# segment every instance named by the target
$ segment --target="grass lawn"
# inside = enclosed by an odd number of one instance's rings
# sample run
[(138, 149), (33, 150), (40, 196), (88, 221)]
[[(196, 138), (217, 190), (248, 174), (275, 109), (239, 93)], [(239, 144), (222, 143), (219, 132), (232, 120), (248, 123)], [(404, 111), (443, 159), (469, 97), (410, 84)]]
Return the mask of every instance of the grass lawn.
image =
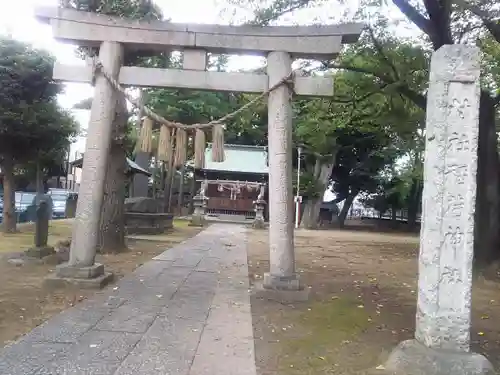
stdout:
[[(0, 254), (27, 250), (34, 245), (34, 239), (35, 227), (34, 223), (23, 223), (18, 225), (18, 232), (13, 234), (0, 233)], [(53, 247), (58, 241), (65, 240), (71, 237), (73, 219), (63, 219), (61, 220), (54, 220), (50, 222), (48, 244)], [(174, 221), (174, 228), (179, 229), (189, 227), (189, 221), (176, 219)], [(141, 238), (147, 239), (155, 237), (159, 240), (168, 240), (170, 238), (170, 234), (166, 234), (161, 236), (143, 236), (137, 237), (133, 236), (132, 238), (143, 239)]]
[[(257, 365), (260, 375), (315, 375), (319, 374), (360, 375), (372, 374), (371, 370), (382, 364), (394, 347), (403, 340), (413, 338), (414, 332), (417, 292), (417, 263), (419, 244), (417, 235), (341, 230), (319, 230), (315, 231), (297, 230), (294, 240), (298, 273), (306, 286), (310, 287), (310, 300), (304, 303), (281, 304), (252, 296), (252, 308)], [(485, 354), (495, 366), (500, 367), (500, 310), (500, 283), (478, 279), (474, 284), (471, 341), (473, 351)], [(248, 245), (250, 281), (254, 283), (262, 280), (263, 274), (269, 270), (269, 248), (267, 231), (252, 230), (249, 235)]]

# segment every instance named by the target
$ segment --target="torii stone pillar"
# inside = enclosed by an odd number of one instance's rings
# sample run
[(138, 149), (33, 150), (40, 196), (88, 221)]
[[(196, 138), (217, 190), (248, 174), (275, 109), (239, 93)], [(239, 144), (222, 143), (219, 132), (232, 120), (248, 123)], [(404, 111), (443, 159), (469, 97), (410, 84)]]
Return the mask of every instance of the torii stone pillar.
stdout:
[(474, 214), (475, 210), (480, 87), (480, 53), (477, 47), (465, 45), (445, 45), (434, 53), (431, 63), (427, 107), (422, 224), (420, 240), (418, 293), (415, 339), (402, 342), (391, 354), (385, 367), (389, 374), (421, 375), (468, 375), (495, 374), (492, 366), (484, 356), (470, 352), (471, 304), (474, 227)]
[[(292, 93), (290, 88), (285, 84), (270, 93), (268, 99), (268, 123), (269, 161), (269, 234), (270, 256), (270, 272), (264, 275), (264, 288), (272, 290), (293, 291), (298, 291), (303, 289), (295, 272), (295, 261), (293, 235), (294, 229), (292, 178), (292, 110), (291, 103)], [(268, 54), (267, 65), (267, 71), (270, 87), (289, 74), (292, 69), (292, 61), (289, 53), (283, 52), (272, 52)]]
[[(75, 220), (73, 227), (69, 262), (56, 267), (56, 278), (50, 277), (51, 281), (61, 280), (82, 286), (95, 287), (101, 287), (112, 278), (112, 274), (104, 272), (104, 265), (94, 263), (98, 241), (99, 227), (106, 171), (108, 162), (112, 133), (112, 125), (116, 110), (117, 94), (105, 77), (97, 74), (89, 124), (87, 135), (85, 157), (83, 163), (82, 179), (80, 187)], [(99, 59), (105, 70), (114, 76), (118, 77), (123, 57), (123, 48), (121, 44), (116, 42), (103, 42), (100, 48)]]

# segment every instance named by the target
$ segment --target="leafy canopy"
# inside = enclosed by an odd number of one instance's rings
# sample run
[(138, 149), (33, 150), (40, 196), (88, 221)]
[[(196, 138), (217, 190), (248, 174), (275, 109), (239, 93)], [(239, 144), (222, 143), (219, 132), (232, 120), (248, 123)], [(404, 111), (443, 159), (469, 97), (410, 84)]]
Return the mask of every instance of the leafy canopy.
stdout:
[(57, 104), (56, 98), (58, 94), (62, 92), (62, 86), (52, 81), (52, 73), (54, 58), (45, 51), (35, 49), (29, 45), (10, 38), (0, 37), (0, 156), (3, 160), (9, 158), (16, 162), (25, 162), (38, 157), (42, 154), (46, 155), (63, 150), (69, 145), (70, 138), (76, 134), (77, 126), (71, 115)]

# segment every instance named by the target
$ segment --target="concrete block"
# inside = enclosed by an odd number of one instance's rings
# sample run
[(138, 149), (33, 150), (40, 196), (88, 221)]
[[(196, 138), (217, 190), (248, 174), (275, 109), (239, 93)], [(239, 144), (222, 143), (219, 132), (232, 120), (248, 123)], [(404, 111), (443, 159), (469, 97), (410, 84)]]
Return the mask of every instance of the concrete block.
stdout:
[(252, 291), (252, 293), (255, 297), (273, 301), (283, 303), (303, 302), (308, 301), (310, 292), (308, 287), (298, 290), (286, 290), (270, 289), (266, 288), (261, 284), (257, 284)]
[(141, 338), (140, 334), (116, 332), (107, 332), (94, 330), (88, 332), (80, 338), (78, 344), (69, 346), (52, 361), (44, 366), (42, 370), (35, 374), (39, 375), (68, 374), (95, 374), (104, 375), (113, 374), (119, 365)]
[(185, 319), (202, 322), (205, 322), (208, 316), (211, 307), (214, 294), (209, 292), (200, 294), (185, 294), (187, 293), (176, 294), (172, 300), (160, 311), (159, 315), (165, 317), (170, 320)]
[(97, 263), (93, 265), (88, 267), (84, 267), (72, 266), (67, 263), (56, 266), (56, 275), (62, 278), (88, 279), (95, 278), (104, 274), (104, 265)]
[(285, 277), (273, 275), (269, 273), (264, 273), (263, 284), (264, 288), (270, 289), (283, 290), (299, 290), (304, 289), (300, 282), (300, 278), (296, 275), (289, 277)]
[(174, 261), (172, 266), (175, 267), (187, 267), (192, 268), (197, 266), (203, 258), (203, 256), (198, 253), (194, 253), (189, 251), (186, 251), (182, 256), (178, 258)]
[(206, 50), (194, 49), (183, 49), (183, 69), (188, 70), (192, 70), (205, 71), (207, 67), (208, 59)]
[(154, 306), (162, 307), (166, 305), (178, 288), (178, 285), (167, 285), (169, 284), (162, 285), (161, 281), (152, 283), (141, 282), (140, 279), (130, 279), (128, 280), (120, 280), (120, 283), (116, 287), (112, 288), (111, 295), (138, 304), (142, 304), (149, 307)]
[(40, 247), (35, 247), (28, 249), (25, 253), (26, 256), (39, 259), (55, 254), (55, 251), (53, 247), (49, 246), (44, 246)]
[(197, 266), (195, 270), (199, 272), (210, 272), (215, 273), (220, 270), (219, 269), (221, 265), (219, 258), (211, 257), (204, 257)]
[(130, 302), (123, 304), (113, 311), (107, 316), (105, 317), (97, 324), (96, 329), (100, 330), (116, 332), (121, 332), (142, 333), (146, 332), (153, 322), (160, 308), (155, 306), (147, 306), (131, 301)]
[(84, 334), (97, 324), (96, 323), (108, 313), (105, 309), (80, 309), (75, 306), (53, 317), (24, 336), (22, 340), (31, 343), (44, 342), (75, 343)]
[(206, 290), (214, 290), (217, 285), (218, 278), (217, 274), (204, 272), (193, 271), (187, 278), (179, 291), (186, 289), (197, 290), (202, 292)]
[(12, 345), (7, 346), (0, 350), (0, 374), (18, 375), (35, 374), (47, 363), (56, 358), (58, 354), (64, 350), (67, 346), (67, 344), (59, 343), (35, 343), (22, 340)]
[(150, 328), (117, 370), (113, 375), (119, 375), (188, 374), (198, 346), (204, 323), (183, 319), (176, 319), (172, 320), (168, 318), (158, 317), (154, 322)]
[(61, 277), (57, 275), (49, 275), (44, 281), (44, 285), (50, 288), (56, 288), (70, 286), (83, 289), (102, 289), (112, 281), (114, 276), (113, 273), (107, 272), (99, 276), (92, 278), (85, 279), (81, 278)]

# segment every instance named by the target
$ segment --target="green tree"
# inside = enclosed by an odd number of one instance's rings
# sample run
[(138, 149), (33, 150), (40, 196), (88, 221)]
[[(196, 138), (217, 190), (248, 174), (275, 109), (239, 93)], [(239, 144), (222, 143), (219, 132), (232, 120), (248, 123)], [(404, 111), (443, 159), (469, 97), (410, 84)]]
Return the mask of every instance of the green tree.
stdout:
[(77, 129), (76, 124), (72, 117), (57, 105), (56, 96), (62, 92), (62, 87), (52, 80), (53, 57), (44, 51), (35, 49), (29, 45), (3, 36), (0, 40), (0, 164), (3, 174), (4, 201), (3, 216), (3, 231), (12, 232), (16, 230), (16, 217), (14, 201), (14, 193), (15, 189), (14, 174), (16, 166), (31, 162), (40, 156), (44, 162), (53, 161), (56, 156), (58, 147), (69, 145), (69, 137), (75, 135)]
[[(307, 228), (313, 228), (317, 222), (323, 194), (330, 182), (333, 167), (337, 165), (339, 154), (345, 159), (350, 155), (354, 162), (350, 164), (343, 160), (344, 167), (348, 165), (355, 166), (357, 171), (354, 175), (359, 176), (364, 165), (372, 163), (368, 169), (377, 175), (377, 169), (384, 168), (385, 163), (393, 163), (396, 157), (402, 154), (403, 145), (412, 145), (411, 139), (415, 138), (423, 113), (409, 100), (400, 96), (393, 86), (381, 83), (376, 77), (366, 75), (361, 77), (357, 72), (341, 71), (334, 74), (335, 88), (331, 100), (300, 100), (297, 106), (295, 132), (298, 143), (305, 144), (310, 151), (304, 161), (305, 168), (312, 177), (316, 187), (315, 195), (307, 199), (301, 225)], [(359, 186), (346, 189), (351, 183), (339, 179), (349, 177), (354, 183), (352, 171), (347, 174), (337, 173), (336, 186), (344, 186), (335, 201), (349, 200), (341, 212), (346, 214), (357, 193), (366, 189), (367, 175), (362, 179), (356, 178), (357, 182), (365, 181)], [(355, 59), (358, 65), (369, 66), (374, 64), (372, 53), (362, 47), (354, 47), (344, 55), (344, 59)], [(368, 153), (386, 154), (381, 159), (370, 158), (359, 165), (360, 161), (356, 161), (356, 154), (344, 152), (358, 149), (363, 144), (370, 147)], [(394, 42), (393, 50), (405, 49), (407, 46)], [(373, 169), (375, 161), (380, 162), (377, 168)], [(371, 138), (372, 142), (368, 144), (364, 138)], [(339, 215), (340, 220), (343, 224), (343, 216)]]
[(51, 102), (48, 106), (53, 106), (54, 113), (47, 118), (38, 117), (38, 122), (47, 124), (43, 139), (33, 148), (35, 157), (22, 165), (29, 174), (34, 177), (35, 184), (38, 194), (44, 193), (44, 182), (51, 171), (57, 172), (62, 170), (68, 155), (70, 145), (73, 141), (78, 132), (78, 125), (69, 111), (58, 107), (55, 102)]
[[(477, 189), (475, 219), (475, 261), (485, 264), (500, 257), (499, 236), (499, 170), (498, 143), (496, 132), (500, 99), (498, 68), (500, 37), (499, 11), (495, 2), (464, 0), (381, 0), (379, 1), (363, 1), (356, 15), (356, 20), (365, 22), (372, 27), (363, 37), (360, 43), (372, 49), (372, 57), (379, 63), (369, 68), (357, 65), (355, 60), (329, 63), (329, 66), (344, 69), (377, 78), (383, 85), (392, 85), (394, 89), (424, 110), (426, 106), (426, 92), (425, 87), (428, 75), (425, 69), (408, 72), (408, 66), (397, 61), (390, 47), (393, 38), (386, 27), (391, 23), (382, 13), (388, 9), (388, 5), (397, 7), (410, 23), (417, 27), (421, 34), (409, 40), (408, 44), (425, 52), (438, 50), (442, 45), (467, 42), (477, 44), (484, 54), (482, 87), (480, 103)], [(255, 13), (255, 23), (264, 24), (276, 20), (293, 10), (320, 4), (319, 0), (275, 0), (270, 2), (261, 2)], [(413, 55), (409, 54), (409, 62), (413, 62)], [(422, 86), (413, 84), (421, 82)]]

